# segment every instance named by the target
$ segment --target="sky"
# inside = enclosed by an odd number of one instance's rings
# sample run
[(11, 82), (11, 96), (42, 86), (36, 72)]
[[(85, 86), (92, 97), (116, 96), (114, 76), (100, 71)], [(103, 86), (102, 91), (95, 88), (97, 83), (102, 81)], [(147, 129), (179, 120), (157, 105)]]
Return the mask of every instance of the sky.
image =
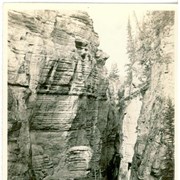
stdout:
[[(125, 70), (125, 66), (128, 62), (128, 57), (126, 48), (127, 46), (127, 29), (128, 17), (129, 17), (133, 20), (133, 16), (132, 15), (135, 9), (133, 8), (124, 8), (123, 6), (117, 5), (118, 6), (112, 5), (114, 6), (108, 5), (105, 5), (101, 6), (93, 6), (87, 7), (87, 11), (91, 18), (92, 18), (95, 32), (97, 32), (99, 36), (100, 44), (99, 48), (103, 50), (105, 52), (110, 56), (108, 60), (106, 62), (106, 66), (108, 70), (110, 70), (112, 64), (116, 63), (118, 67), (120, 76), (125, 76), (126, 71)], [(136, 14), (139, 20), (141, 19), (144, 12), (144, 9), (138, 9), (137, 11), (136, 9)], [(135, 26), (134, 21), (133, 22), (132, 20), (132, 25)]]
[(136, 20), (134, 16), (134, 12), (135, 12), (138, 22), (141, 23), (143, 19), (143, 16), (148, 12), (146, 11), (157, 10), (164, 10), (168, 9), (168, 11), (171, 7), (167, 3), (167, 6), (161, 4), (157, 5), (149, 5), (151, 4), (145, 5), (137, 5), (139, 4), (128, 6), (130, 5), (116, 4), (99, 4), (101, 5), (93, 4), (95, 5), (90, 4), (92, 5), (86, 7), (86, 9), (88, 13), (92, 19), (94, 23), (94, 30), (98, 33), (100, 41), (100, 45), (99, 48), (103, 50), (105, 52), (110, 56), (108, 60), (106, 62), (106, 66), (109, 72), (110, 68), (111, 70), (111, 65), (114, 63), (118, 64), (117, 65), (119, 70), (119, 74), (122, 78), (126, 76), (126, 69), (125, 65), (129, 62), (126, 47), (127, 49), (127, 37), (128, 39), (127, 30), (128, 18), (130, 17), (132, 29), (133, 32), (135, 32), (137, 28), (136, 24)]
[(100, 44), (99, 48), (101, 49), (105, 52), (110, 56), (108, 60), (106, 62), (106, 66), (109, 71), (111, 68), (111, 64), (116, 63), (117, 63), (119, 71), (120, 74), (124, 74), (124, 66), (128, 61), (127, 53), (126, 52), (127, 32), (127, 25), (128, 13), (126, 12), (124, 13), (118, 9), (113, 9), (109, 11), (99, 10), (99, 8), (90, 8), (88, 12), (89, 12), (90, 16), (93, 20), (94, 24), (94, 28), (96, 32), (97, 32), (99, 36)]

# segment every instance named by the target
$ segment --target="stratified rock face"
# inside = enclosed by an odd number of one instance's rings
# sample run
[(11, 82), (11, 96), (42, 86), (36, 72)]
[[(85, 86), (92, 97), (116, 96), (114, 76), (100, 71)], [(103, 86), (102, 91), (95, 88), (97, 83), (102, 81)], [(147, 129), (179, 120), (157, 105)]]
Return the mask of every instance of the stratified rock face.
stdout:
[(28, 97), (29, 92), (28, 88), (17, 86), (9, 86), (8, 89), (8, 173), (8, 179), (19, 179), (21, 180), (26, 179), (30, 179), (31, 174), (30, 163), (30, 158), (31, 154), (30, 149), (30, 139), (29, 124), (28, 120), (29, 114), (27, 110), (26, 99), (27, 95)]
[(105, 62), (108, 57), (105, 53), (98, 49), (98, 35), (94, 32), (92, 22), (87, 13), (78, 11), (47, 11), (49, 10), (17, 12), (12, 10), (8, 12), (8, 77), (8, 103), (8, 154), (8, 179), (19, 180), (39, 179), (54, 180), (107, 178), (108, 169), (109, 163), (118, 158), (118, 143), (119, 139), (117, 118), (109, 100), (108, 101), (106, 93), (108, 86), (108, 82), (104, 67)]
[[(153, 180), (159, 179), (164, 180), (170, 180), (174, 179), (174, 12), (168, 11), (160, 12), (152, 12), (150, 20), (151, 20), (152, 24), (151, 34), (145, 38), (145, 37), (142, 38), (140, 50), (141, 56), (143, 51), (145, 56), (149, 57), (149, 64), (143, 64), (143, 66), (149, 66), (149, 72), (146, 74), (148, 78), (144, 82), (144, 87), (147, 86), (145, 89), (141, 88), (137, 89), (141, 92), (142, 98), (142, 105), (137, 124), (137, 140), (134, 149), (134, 155), (131, 168), (131, 180), (146, 180), (144, 179)], [(141, 48), (143, 44), (148, 47)]]

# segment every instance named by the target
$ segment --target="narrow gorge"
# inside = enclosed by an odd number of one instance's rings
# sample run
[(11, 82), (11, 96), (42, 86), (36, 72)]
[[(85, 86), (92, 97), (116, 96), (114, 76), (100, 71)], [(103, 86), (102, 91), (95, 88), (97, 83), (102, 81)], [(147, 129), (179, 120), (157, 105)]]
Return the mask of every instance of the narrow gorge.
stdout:
[(8, 17), (8, 106), (8, 180), (174, 180), (174, 174), (174, 66), (175, 62), (174, 41), (175, 32), (174, 11), (153, 11), (144, 18), (143, 22), (138, 24), (135, 35), (132, 32), (130, 19), (127, 26), (128, 34), (127, 50), (129, 61), (126, 80), (121, 81), (115, 72), (108, 73), (105, 65), (109, 55), (99, 48), (99, 38), (93, 27), (93, 21), (86, 11), (73, 10), (69, 11), (65, 10), (34, 10), (24, 11), (8, 10)]

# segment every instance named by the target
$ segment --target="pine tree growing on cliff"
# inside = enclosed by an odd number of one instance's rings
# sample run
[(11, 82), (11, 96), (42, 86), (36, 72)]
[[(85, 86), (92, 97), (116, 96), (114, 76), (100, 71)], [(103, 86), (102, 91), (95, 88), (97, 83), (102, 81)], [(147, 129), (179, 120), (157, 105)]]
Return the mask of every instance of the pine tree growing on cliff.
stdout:
[(109, 75), (110, 80), (111, 79), (119, 79), (119, 72), (118, 68), (117, 63), (113, 63), (115, 64), (112, 64)]
[(132, 34), (132, 30), (130, 21), (130, 17), (128, 20), (127, 30), (128, 34), (127, 47), (127, 52), (129, 60), (130, 61), (129, 64), (126, 64), (127, 69), (126, 70), (127, 74), (126, 79), (126, 84), (129, 85), (132, 83), (132, 69), (133, 63), (135, 60), (135, 49), (134, 42)]
[(133, 63), (135, 60), (135, 46), (132, 33), (132, 29), (130, 21), (130, 17), (128, 20), (128, 23), (127, 28), (128, 34), (127, 49), (128, 57), (130, 61), (130, 63)]
[(162, 140), (163, 143), (166, 144), (167, 148), (166, 161), (166, 167), (167, 169), (163, 172), (163, 176), (166, 177), (171, 177), (169, 178), (174, 179), (174, 119), (175, 111), (174, 106), (171, 99), (168, 99), (167, 101), (167, 105), (166, 105), (164, 113), (163, 112), (164, 118), (164, 124), (163, 128), (164, 130), (164, 134)]
[(152, 32), (151, 27), (149, 20), (150, 20), (148, 16), (143, 16), (143, 18), (141, 24), (139, 23), (135, 13), (134, 14), (136, 21), (136, 25), (138, 29), (138, 32), (136, 38), (137, 44), (138, 44), (136, 52), (136, 59), (142, 67), (143, 70), (142, 75), (148, 79), (149, 79), (150, 75), (151, 63), (152, 52), (151, 48), (151, 44), (153, 40), (153, 39), (152, 35), (151, 30)]

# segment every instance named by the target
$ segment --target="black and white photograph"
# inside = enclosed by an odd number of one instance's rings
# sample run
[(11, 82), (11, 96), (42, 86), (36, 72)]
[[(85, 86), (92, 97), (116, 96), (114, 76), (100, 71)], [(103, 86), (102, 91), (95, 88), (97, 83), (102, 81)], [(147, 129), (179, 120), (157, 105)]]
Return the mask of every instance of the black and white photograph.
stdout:
[(175, 174), (175, 93), (176, 66), (177, 60), (177, 4), (144, 4), (80, 3), (8, 3), (4, 5), (4, 75), (6, 87), (2, 90), (8, 93), (4, 97), (7, 103), (3, 111), (6, 111), (6, 119), (3, 119), (5, 130), (6, 156), (3, 156), (5, 162), (4, 169), (4, 180), (175, 180)]

